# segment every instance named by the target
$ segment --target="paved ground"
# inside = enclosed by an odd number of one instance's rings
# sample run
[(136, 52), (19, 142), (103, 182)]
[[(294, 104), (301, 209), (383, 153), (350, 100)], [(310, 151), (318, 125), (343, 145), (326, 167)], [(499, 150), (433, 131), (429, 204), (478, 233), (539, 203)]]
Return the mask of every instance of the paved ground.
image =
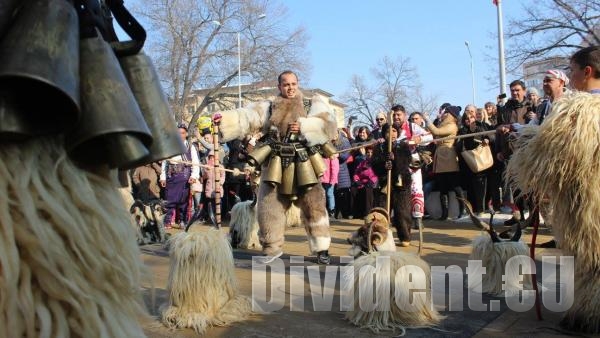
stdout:
[[(446, 317), (436, 329), (409, 329), (406, 336), (441, 337), (534, 337), (578, 336), (575, 334), (561, 331), (557, 324), (561, 316), (546, 309), (542, 312), (543, 320), (538, 322), (534, 309), (522, 313), (511, 311), (501, 298), (483, 297), (483, 302), (489, 305), (491, 300), (498, 300), (495, 311), (474, 311), (469, 309), (466, 290), (463, 285), (453, 286), (450, 292), (457, 297), (463, 292), (463, 311), (449, 311), (443, 307), (438, 310)], [(375, 334), (368, 330), (358, 328), (343, 319), (343, 314), (335, 304), (339, 304), (339, 283), (334, 296), (334, 307), (332, 311), (313, 311), (308, 282), (305, 282), (305, 311), (290, 311), (289, 300), (281, 310), (268, 315), (257, 315), (247, 321), (225, 328), (211, 328), (204, 337), (346, 337), (350, 336), (371, 337), (390, 337), (400, 333), (385, 332)], [(456, 265), (465, 272), (472, 239), (481, 233), (466, 219), (452, 221), (426, 221), (424, 234), (425, 242), (422, 258), (432, 266), (445, 266)], [(166, 301), (167, 295), (165, 289), (169, 266), (168, 254), (160, 245), (147, 245), (141, 247), (143, 260), (149, 268), (153, 279), (154, 291), (154, 302), (151, 301), (150, 282), (146, 286), (146, 298), (152, 315), (158, 316), (158, 306)], [(330, 253), (335, 255), (332, 267), (339, 264), (338, 256), (347, 255), (348, 245), (344, 239), (361, 224), (359, 220), (332, 220), (332, 243)], [(235, 250), (236, 272), (242, 294), (251, 295), (252, 286), (251, 255), (260, 253), (247, 250)], [(284, 260), (289, 263), (289, 256), (303, 256), (309, 251), (303, 228), (290, 228), (286, 233), (286, 239)], [(154, 338), (171, 337), (198, 337), (192, 330), (169, 331), (156, 320), (143, 322), (147, 335)], [(543, 255), (560, 255), (557, 249), (536, 249), (537, 267), (542, 267), (539, 258)], [(549, 230), (541, 227), (537, 242), (541, 243), (551, 239)], [(412, 247), (397, 249), (417, 253), (418, 233), (413, 233)], [(322, 278), (325, 272), (325, 267), (314, 264), (314, 257), (305, 257), (306, 265), (318, 267)], [(497, 215), (495, 222), (499, 231), (505, 229), (500, 223), (509, 215)], [(530, 234), (526, 233), (523, 240), (530, 242), (531, 238)], [(289, 294), (289, 287), (283, 291)]]

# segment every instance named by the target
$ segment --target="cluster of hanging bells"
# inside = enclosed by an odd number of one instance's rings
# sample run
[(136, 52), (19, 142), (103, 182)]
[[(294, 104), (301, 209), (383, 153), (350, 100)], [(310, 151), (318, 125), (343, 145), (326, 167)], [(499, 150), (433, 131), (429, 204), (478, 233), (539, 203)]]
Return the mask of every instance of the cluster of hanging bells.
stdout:
[[(123, 0), (1, 0), (0, 5), (0, 142), (17, 142), (48, 134), (63, 134), (67, 151), (72, 160), (84, 167), (106, 165), (111, 168), (128, 169), (183, 153), (185, 149), (178, 132), (175, 121), (151, 60), (141, 51), (147, 35), (144, 30), (123, 5)], [(112, 23), (112, 15), (132, 40), (124, 42), (118, 41)]]
[(319, 183), (319, 178), (324, 174), (326, 167), (322, 156), (329, 157), (336, 153), (336, 149), (330, 142), (322, 145), (309, 147), (297, 142), (290, 142), (287, 140), (282, 143), (274, 142), (268, 142), (253, 150), (248, 156), (248, 160), (249, 164), (255, 167), (259, 167), (264, 163), (268, 163), (264, 172), (263, 182), (278, 188), (278, 193), (287, 197), (291, 200), (297, 199), (298, 194), (304, 191), (310, 190), (313, 186)]

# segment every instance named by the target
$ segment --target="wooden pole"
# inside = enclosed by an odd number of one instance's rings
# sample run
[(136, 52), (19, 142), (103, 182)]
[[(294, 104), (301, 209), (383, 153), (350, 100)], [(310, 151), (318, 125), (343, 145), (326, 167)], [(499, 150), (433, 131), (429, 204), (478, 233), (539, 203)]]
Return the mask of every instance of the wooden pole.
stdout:
[[(392, 190), (392, 171), (390, 168), (387, 172), (386, 206), (387, 215), (391, 215), (391, 195), (392, 195), (391, 188)], [(393, 123), (393, 112), (391, 109), (388, 116), (388, 139), (387, 148), (388, 154), (392, 152), (393, 144), (392, 134), (391, 131)], [(387, 159), (387, 153), (386, 156)], [(391, 216), (390, 217), (391, 222)]]
[(215, 193), (215, 212), (216, 226), (219, 230), (221, 226), (221, 201), (220, 178), (220, 167), (219, 150), (219, 139), (218, 135), (219, 131), (220, 120), (217, 120), (217, 122), (213, 122), (213, 141), (214, 161), (214, 165), (215, 185), (214, 189)]

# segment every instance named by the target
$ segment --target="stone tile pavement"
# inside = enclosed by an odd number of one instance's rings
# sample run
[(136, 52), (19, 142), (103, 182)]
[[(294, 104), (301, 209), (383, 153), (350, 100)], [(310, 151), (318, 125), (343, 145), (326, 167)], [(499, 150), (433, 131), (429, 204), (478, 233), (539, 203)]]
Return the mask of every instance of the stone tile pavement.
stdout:
[[(538, 321), (534, 309), (524, 312), (514, 312), (499, 298), (483, 296), (483, 302), (488, 304), (493, 300), (500, 300), (494, 311), (474, 311), (469, 309), (466, 289), (463, 284), (458, 287), (447, 285), (453, 295), (463, 294), (463, 311), (449, 311), (443, 308), (439, 309), (445, 318), (438, 328), (407, 329), (406, 336), (423, 337), (555, 337), (577, 336), (577, 334), (562, 331), (557, 325), (562, 314), (543, 309), (543, 321)], [(313, 311), (307, 274), (305, 269), (304, 297), (305, 311), (290, 311), (289, 298), (281, 310), (265, 315), (256, 315), (247, 321), (223, 328), (211, 328), (204, 337), (347, 337), (351, 336), (368, 337), (392, 337), (401, 332), (382, 332), (378, 334), (354, 326), (343, 319), (343, 314), (339, 309), (339, 278), (337, 278), (332, 311)], [(465, 272), (472, 239), (482, 233), (466, 219), (443, 221), (425, 220), (423, 259), (433, 266), (443, 266), (456, 265)], [(198, 337), (193, 330), (168, 330), (157, 321), (159, 304), (166, 302), (167, 294), (165, 289), (169, 268), (168, 253), (159, 245), (147, 245), (141, 247), (143, 261), (149, 267), (150, 276), (144, 288), (147, 304), (154, 318), (143, 322), (146, 333), (151, 338), (176, 337)], [(339, 262), (339, 256), (346, 256), (348, 247), (346, 239), (360, 224), (361, 220), (331, 220), (332, 237), (331, 254), (335, 256), (329, 269), (336, 269)], [(252, 295), (252, 285), (251, 256), (261, 254), (255, 251), (235, 249), (233, 254), (236, 259), (236, 273), (241, 294)], [(309, 249), (303, 228), (289, 228), (286, 232), (285, 254), (282, 258), (289, 266), (289, 256), (305, 256)], [(304, 257), (306, 267), (318, 270), (322, 279), (326, 268), (315, 264), (315, 257)], [(540, 265), (539, 258), (543, 255), (559, 255), (560, 251), (556, 249), (536, 249), (536, 264)], [(418, 234), (413, 230), (411, 246), (407, 248), (398, 247), (398, 250), (417, 253)], [(537, 244), (551, 239), (551, 233), (546, 227), (540, 227)], [(501, 223), (510, 216), (497, 214), (494, 222), (498, 230), (506, 229)], [(528, 243), (531, 239), (530, 231), (526, 231), (523, 238)], [(204, 231), (209, 226), (199, 225), (199, 230)], [(290, 294), (289, 286), (283, 292)], [(224, 226), (223, 233), (229, 229)]]

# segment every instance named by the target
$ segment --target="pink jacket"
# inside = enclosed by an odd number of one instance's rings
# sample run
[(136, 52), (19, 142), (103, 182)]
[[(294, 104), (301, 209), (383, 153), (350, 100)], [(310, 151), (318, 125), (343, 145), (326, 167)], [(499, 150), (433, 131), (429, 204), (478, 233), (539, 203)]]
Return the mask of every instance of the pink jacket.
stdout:
[[(204, 192), (206, 197), (210, 198), (214, 198), (213, 194), (215, 190), (215, 179), (214, 168), (202, 168), (203, 174), (203, 178), (205, 183), (205, 187)], [(225, 171), (219, 170), (220, 174), (219, 190), (223, 195), (223, 184), (225, 180)], [(214, 163), (213, 161), (209, 160), (207, 164), (212, 166)]]
[(355, 173), (353, 177), (353, 181), (358, 183), (358, 187), (361, 188), (367, 185), (371, 185), (373, 187), (377, 185), (378, 181), (378, 177), (374, 172), (372, 168), (370, 159), (366, 159), (359, 163), (359, 164), (355, 169)]
[(336, 157), (332, 158), (325, 158), (324, 161), (327, 168), (320, 179), (321, 183), (330, 184), (334, 185), (338, 183), (339, 169), (340, 171), (339, 159)]

